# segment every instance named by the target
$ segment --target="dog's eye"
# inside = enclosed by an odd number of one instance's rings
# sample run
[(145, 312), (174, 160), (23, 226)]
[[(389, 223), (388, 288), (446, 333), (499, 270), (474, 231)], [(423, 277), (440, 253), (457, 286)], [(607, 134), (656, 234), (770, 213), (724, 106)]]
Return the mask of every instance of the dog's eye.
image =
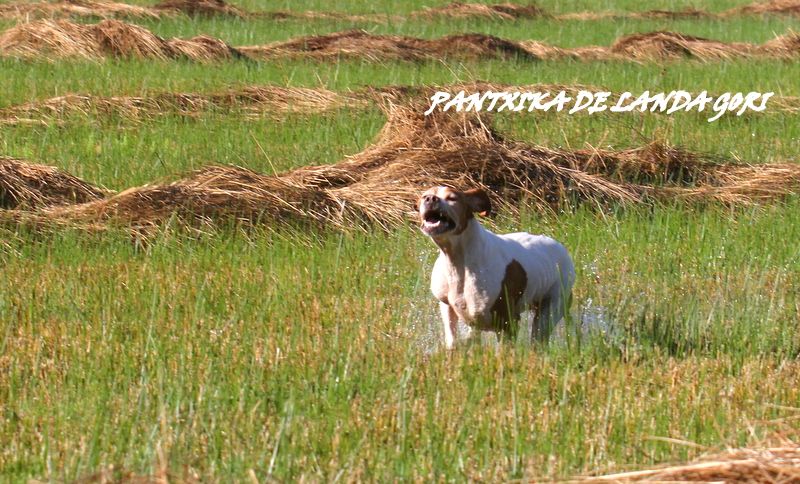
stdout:
[(453, 194), (452, 194), (445, 196), (445, 200), (450, 201), (455, 201), (457, 200), (457, 196)]

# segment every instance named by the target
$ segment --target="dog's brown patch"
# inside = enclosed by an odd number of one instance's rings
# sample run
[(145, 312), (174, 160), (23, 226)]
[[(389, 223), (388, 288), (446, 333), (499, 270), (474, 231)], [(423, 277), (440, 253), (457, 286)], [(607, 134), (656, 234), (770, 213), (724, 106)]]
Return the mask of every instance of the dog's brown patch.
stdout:
[(499, 295), (491, 309), (492, 318), (494, 323), (501, 326), (509, 323), (512, 315), (510, 314), (511, 308), (515, 306), (519, 299), (524, 293), (527, 286), (527, 275), (524, 269), (520, 263), (513, 258), (506, 268)]
[(487, 193), (483, 189), (475, 188), (466, 191), (461, 194), (468, 207), (471, 212), (478, 213), (482, 216), (488, 216), (491, 212), (491, 201)]

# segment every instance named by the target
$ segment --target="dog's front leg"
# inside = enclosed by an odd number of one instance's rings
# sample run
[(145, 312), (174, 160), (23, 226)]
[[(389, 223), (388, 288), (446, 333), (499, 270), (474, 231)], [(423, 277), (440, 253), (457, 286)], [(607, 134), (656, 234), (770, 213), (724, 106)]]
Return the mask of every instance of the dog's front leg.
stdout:
[(454, 310), (450, 307), (448, 303), (440, 302), (440, 311), (443, 323), (444, 333), (444, 341), (446, 349), (452, 349), (455, 344), (455, 340), (457, 333), (457, 329), (458, 317)]

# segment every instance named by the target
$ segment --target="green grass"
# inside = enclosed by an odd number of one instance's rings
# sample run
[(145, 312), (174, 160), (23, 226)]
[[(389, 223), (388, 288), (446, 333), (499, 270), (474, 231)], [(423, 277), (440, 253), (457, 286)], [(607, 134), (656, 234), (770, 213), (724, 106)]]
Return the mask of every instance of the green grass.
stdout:
[(618, 212), (603, 219), (589, 212), (499, 221), (499, 229), (522, 228), (556, 235), (572, 249), (579, 273), (576, 302), (604, 308), (615, 338), (590, 338), (535, 348), (470, 348), (452, 353), (431, 353), (430, 332), (438, 330), (426, 284), (435, 248), (414, 230), (402, 229), (393, 234), (258, 233), (246, 238), (232, 233), (197, 241), (166, 235), (146, 250), (137, 250), (126, 238), (87, 238), (73, 234), (13, 243), (5, 258), (0, 313), (5, 321), (3, 399), (7, 402), (0, 455), (10, 476), (43, 475), (55, 464), (55, 477), (74, 478), (110, 462), (145, 471), (159, 465), (159, 450), (178, 473), (186, 464), (204, 476), (243, 478), (250, 467), (262, 478), (271, 471), (278, 479), (332, 478), (340, 471), (350, 478), (492, 478), (547, 474), (564, 475), (612, 466), (609, 461), (636, 465), (686, 456), (688, 450), (647, 438), (666, 435), (706, 445), (746, 443), (750, 431), (742, 424), (781, 415), (769, 405), (798, 405), (796, 312), (798, 303), (797, 246), (785, 243), (800, 234), (789, 207), (739, 212), (670, 209)]
[[(639, 467), (696, 457), (705, 449), (756, 444), (776, 430), (791, 432), (800, 401), (797, 322), (800, 311), (800, 199), (764, 207), (664, 206), (601, 210), (580, 207), (556, 213), (533, 212), (522, 202), (520, 216), (503, 214), (487, 223), (497, 231), (525, 230), (553, 235), (571, 249), (578, 272), (572, 320), (599, 318), (607, 332), (555, 337), (548, 345), (467, 346), (450, 353), (441, 350), (437, 311), (427, 286), (436, 248), (410, 224), (387, 232), (342, 232), (304, 226), (244, 230), (226, 227), (208, 236), (191, 236), (169, 225), (146, 246), (124, 234), (36, 233), (9, 226), (0, 231), (0, 481), (23, 482), (30, 478), (69, 481), (107, 467), (149, 475), (166, 468), (174, 476), (224, 482), (248, 480), (251, 472), (260, 480), (505, 480), (520, 477), (544, 479)], [(32, 63), (0, 60), (2, 107), (72, 92), (111, 95), (180, 91), (206, 92), (253, 84), (323, 87), (342, 90), (369, 85), (450, 83), (478, 79), (516, 84), (581, 82), (615, 91), (768, 91), (797, 96), (798, 63), (772, 61), (658, 64), (549, 62), (405, 63), (224, 63), (207, 65), (142, 61)], [(136, 122), (80, 115), (46, 127), (0, 125), (0, 153), (44, 162), (117, 190), (181, 174), (209, 163), (233, 163), (267, 173), (310, 164), (333, 163), (368, 146), (385, 122), (381, 112), (371, 109), (247, 119), (239, 113), (207, 113), (189, 120), (172, 114)], [(551, 146), (625, 148), (657, 140), (756, 163), (797, 159), (800, 134), (794, 115), (774, 111), (707, 123), (703, 115), (502, 115), (494, 125), (510, 138)], [(620, 33), (661, 28), (657, 22), (469, 22), (381, 25), (375, 31), (431, 36), (474, 29), (512, 38), (540, 38), (563, 46), (608, 42)], [(334, 24), (171, 20), (147, 24), (161, 35), (213, 34), (235, 42), (254, 43), (340, 28)], [(776, 17), (675, 23), (663, 27), (728, 40), (763, 41), (797, 22)], [(550, 10), (641, 9), (641, 2), (544, 2)], [(327, 9), (330, 5), (310, 0), (285, 7)], [(647, 8), (686, 6), (677, 2), (659, 2)], [(734, 4), (720, 1), (706, 8), (719, 11)], [(701, 447), (676, 444), (663, 438), (691, 441)], [(351, 2), (346, 9), (364, 11), (364, 4)], [(249, 1), (248, 9), (269, 8)]]
[(0, 145), (4, 154), (43, 162), (59, 166), (77, 176), (113, 189), (119, 190), (169, 177), (174, 177), (209, 164), (222, 163), (243, 166), (265, 173), (279, 172), (300, 166), (333, 163), (360, 150), (370, 142), (386, 120), (377, 112), (354, 112), (346, 110), (329, 115), (289, 116), (285, 118), (252, 120), (236, 115), (207, 115), (196, 119), (168, 116), (145, 123), (131, 124), (118, 119), (100, 119), (93, 122), (72, 119), (67, 125), (34, 126), (1, 129)]

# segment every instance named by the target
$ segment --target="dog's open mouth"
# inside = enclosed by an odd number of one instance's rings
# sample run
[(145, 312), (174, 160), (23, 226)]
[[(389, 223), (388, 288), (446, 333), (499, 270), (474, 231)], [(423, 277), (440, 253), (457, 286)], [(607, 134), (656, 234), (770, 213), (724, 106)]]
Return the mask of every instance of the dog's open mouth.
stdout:
[(437, 235), (446, 232), (455, 228), (455, 223), (444, 211), (436, 209), (427, 209), (422, 216), (422, 223), (421, 227), (422, 231), (428, 235)]

